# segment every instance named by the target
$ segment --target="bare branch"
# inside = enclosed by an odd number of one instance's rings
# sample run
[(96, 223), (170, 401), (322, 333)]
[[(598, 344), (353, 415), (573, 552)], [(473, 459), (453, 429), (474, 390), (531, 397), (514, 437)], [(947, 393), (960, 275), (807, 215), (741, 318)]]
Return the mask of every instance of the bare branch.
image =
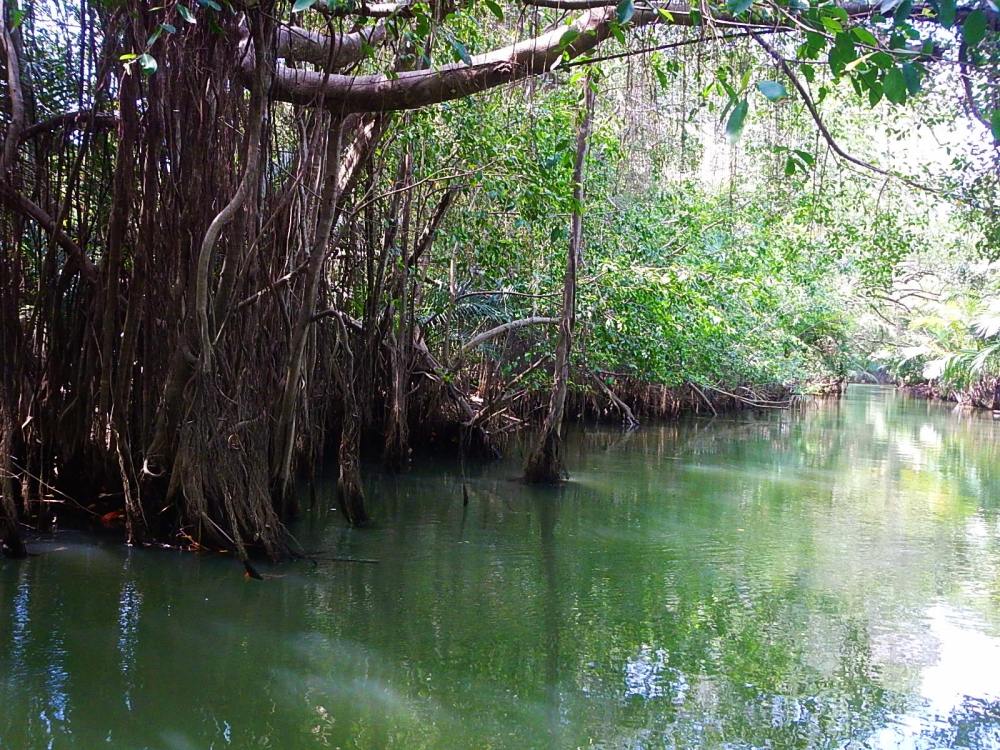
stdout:
[(5, 180), (0, 179), (0, 201), (19, 213), (35, 221), (47, 233), (51, 235), (56, 242), (79, 268), (83, 277), (89, 281), (94, 281), (98, 276), (98, 270), (86, 255), (81, 247), (74, 242), (64, 231), (57, 226), (55, 220), (42, 208), (27, 198), (21, 195)]
[(23, 142), (47, 133), (60, 130), (75, 130), (87, 127), (91, 117), (93, 117), (93, 130), (115, 128), (120, 121), (118, 115), (111, 113), (95, 113), (91, 110), (79, 110), (59, 114), (36, 123), (24, 129), (19, 135), (19, 140)]
[(325, 70), (342, 69), (363, 59), (364, 44), (373, 45), (385, 38), (385, 25), (380, 22), (373, 27), (356, 32), (332, 36), (294, 26), (280, 27), (277, 33), (277, 57), (292, 61), (309, 62)]
[(479, 345), (508, 332), (523, 327), (534, 325), (558, 325), (561, 318), (545, 317), (530, 317), (509, 322), (493, 328), (475, 336), (464, 344), (459, 351), (460, 356), (464, 355)]

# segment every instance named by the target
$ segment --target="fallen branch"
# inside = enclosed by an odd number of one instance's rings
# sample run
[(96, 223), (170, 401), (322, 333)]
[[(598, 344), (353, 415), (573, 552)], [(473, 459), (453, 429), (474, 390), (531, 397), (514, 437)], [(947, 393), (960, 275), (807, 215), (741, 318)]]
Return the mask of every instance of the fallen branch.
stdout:
[[(788, 408), (791, 403), (791, 399), (780, 401), (756, 398), (750, 399), (746, 398), (717, 387), (706, 385), (706, 388), (751, 406), (759, 408)], [(698, 388), (692, 382), (692, 387)]]

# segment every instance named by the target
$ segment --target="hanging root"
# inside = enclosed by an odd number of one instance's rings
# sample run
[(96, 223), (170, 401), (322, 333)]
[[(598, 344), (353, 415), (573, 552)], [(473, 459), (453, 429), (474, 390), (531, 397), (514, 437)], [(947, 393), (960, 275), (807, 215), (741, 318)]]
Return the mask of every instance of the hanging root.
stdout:
[(590, 373), (590, 378), (598, 387), (598, 388), (619, 411), (622, 415), (624, 426), (626, 430), (633, 430), (639, 427), (639, 422), (634, 415), (630, 407), (613, 392), (600, 376), (594, 373)]

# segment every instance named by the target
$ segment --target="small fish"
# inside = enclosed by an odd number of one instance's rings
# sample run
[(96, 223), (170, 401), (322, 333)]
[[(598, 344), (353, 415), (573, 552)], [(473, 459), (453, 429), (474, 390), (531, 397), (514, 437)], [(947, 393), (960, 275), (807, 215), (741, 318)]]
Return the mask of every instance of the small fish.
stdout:
[(244, 572), (244, 578), (247, 580), (253, 579), (258, 580), (264, 580), (263, 576), (248, 562), (250, 561), (243, 560)]
[(120, 511), (112, 511), (100, 516), (100, 521), (103, 526), (110, 528), (119, 525), (124, 517), (124, 514)]

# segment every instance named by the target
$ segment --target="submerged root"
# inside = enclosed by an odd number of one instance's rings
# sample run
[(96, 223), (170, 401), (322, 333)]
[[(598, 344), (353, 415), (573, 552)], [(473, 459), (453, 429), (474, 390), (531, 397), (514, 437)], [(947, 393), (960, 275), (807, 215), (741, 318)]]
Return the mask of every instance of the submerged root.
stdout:
[(245, 414), (224, 414), (221, 405), (232, 403), (224, 399), (206, 397), (210, 387), (210, 376), (199, 376), (191, 384), (191, 410), (181, 429), (168, 492), (168, 500), (179, 492), (182, 497), (180, 525), (196, 528), (195, 539), (202, 544), (209, 542), (234, 549), (242, 560), (248, 556), (248, 546), (256, 547), (272, 558), (284, 556), (286, 546), (283, 527), (275, 509), (267, 474), (267, 438), (249, 427), (255, 421)]
[(569, 477), (563, 462), (561, 446), (561, 437), (557, 431), (547, 429), (542, 434), (527, 458), (524, 468), (524, 481), (535, 484), (554, 484), (563, 482)]
[(355, 477), (346, 476), (342, 467), (337, 487), (339, 506), (347, 521), (353, 526), (364, 526), (370, 521), (366, 510), (364, 493)]

